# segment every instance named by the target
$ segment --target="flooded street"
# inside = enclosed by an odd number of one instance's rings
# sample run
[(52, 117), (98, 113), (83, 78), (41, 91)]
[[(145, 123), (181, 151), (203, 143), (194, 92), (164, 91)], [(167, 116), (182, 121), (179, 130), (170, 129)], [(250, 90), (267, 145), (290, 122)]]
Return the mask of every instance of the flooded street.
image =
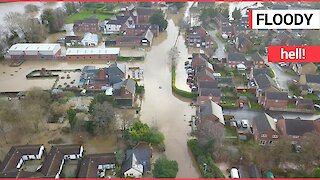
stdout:
[[(144, 66), (145, 66), (144, 76), (145, 88), (145, 95), (141, 109), (141, 120), (149, 124), (149, 125), (158, 127), (160, 131), (164, 133), (165, 137), (166, 154), (169, 159), (176, 160), (179, 165), (179, 171), (177, 177), (182, 178), (182, 177), (195, 178), (200, 176), (197, 166), (187, 146), (187, 141), (190, 136), (188, 135), (191, 130), (188, 125), (191, 115), (195, 114), (195, 109), (189, 106), (190, 102), (181, 100), (177, 98), (172, 94), (171, 85), (171, 71), (170, 62), (168, 55), (169, 50), (173, 47), (178, 34), (178, 28), (172, 20), (168, 20), (167, 37), (164, 41), (159, 44), (152, 47), (151, 51), (147, 54)], [(184, 54), (187, 50), (179, 50), (182, 52), (179, 57), (188, 57)], [(182, 58), (179, 60), (183, 61)]]

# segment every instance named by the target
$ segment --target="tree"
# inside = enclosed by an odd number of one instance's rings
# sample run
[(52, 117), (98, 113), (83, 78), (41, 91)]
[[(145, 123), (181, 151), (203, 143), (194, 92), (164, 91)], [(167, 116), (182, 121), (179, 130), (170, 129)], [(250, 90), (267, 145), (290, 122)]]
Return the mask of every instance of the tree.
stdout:
[(218, 12), (220, 12), (222, 16), (226, 17), (224, 18), (229, 18), (229, 4), (227, 3), (222, 3), (220, 4), (219, 4), (217, 8)]
[(168, 21), (165, 19), (164, 14), (161, 10), (157, 10), (150, 18), (150, 20), (149, 20), (151, 24), (154, 24), (159, 25), (160, 32), (161, 31), (167, 30), (166, 29), (168, 25)]
[(94, 122), (92, 121), (86, 121), (84, 125), (87, 132), (92, 135), (96, 134), (96, 126)]
[(160, 158), (156, 160), (154, 167), (153, 174), (155, 178), (175, 178), (177, 174), (178, 170), (178, 163), (175, 161), (168, 160), (164, 158)]
[(64, 10), (60, 9), (53, 10), (51, 9), (47, 9), (45, 10), (44, 10), (41, 16), (42, 23), (47, 25), (49, 32), (49, 33), (53, 33), (58, 32), (63, 25), (64, 25), (64, 21), (65, 15)]
[(234, 20), (240, 20), (241, 18), (242, 17), (240, 8), (235, 8), (233, 12), (232, 11), (232, 16)]
[(68, 2), (64, 4), (64, 7), (66, 11), (67, 15), (71, 15), (77, 13), (77, 8), (74, 2)]
[(102, 104), (98, 103), (94, 105), (93, 109), (92, 118), (91, 118), (92, 120), (95, 124), (100, 132), (105, 133), (107, 129), (108, 130), (112, 130), (111, 129), (113, 126), (113, 122), (115, 118), (115, 114), (114, 109), (110, 103), (108, 102), (103, 102)]
[(203, 120), (199, 123), (197, 132), (199, 139), (199, 143), (202, 145), (204, 145), (211, 141), (214, 141), (214, 148), (220, 147), (223, 141), (224, 137), (224, 128), (221, 128), (221, 124), (220, 126), (219, 122), (215, 122), (207, 120)]
[(320, 147), (320, 143), (319, 138), (320, 140), (320, 134), (316, 132), (311, 132), (313, 133), (308, 133), (304, 134), (300, 141), (301, 147), (302, 147), (298, 157), (299, 157), (298, 161), (301, 165), (301, 169), (305, 171), (305, 172), (309, 172), (315, 167), (319, 167), (320, 165), (320, 160), (319, 162), (320, 157), (320, 153), (318, 149), (314, 147)]
[(25, 9), (25, 13), (29, 13), (38, 12), (39, 11), (39, 7), (33, 4), (29, 4), (24, 7)]
[(19, 35), (23, 35), (21, 37), (22, 39), (23, 37), (26, 42), (37, 42), (37, 43), (41, 42), (46, 39), (47, 33), (45, 27), (36, 19), (30, 17), (23, 14), (18, 13), (14, 12), (7, 13), (4, 19), (9, 29), (10, 33), (7, 39), (8, 39), (8, 44), (10, 45), (17, 42), (16, 41), (20, 39)]
[(69, 122), (70, 126), (70, 129), (73, 130), (74, 130), (76, 123), (77, 123), (76, 112), (75, 110), (70, 108), (67, 112)]
[(142, 121), (138, 121), (133, 124), (133, 125), (128, 131), (129, 138), (134, 141), (137, 142), (143, 141), (155, 144), (159, 144), (163, 143), (164, 139), (164, 135), (156, 129), (154, 128), (150, 128), (147, 124), (140, 122)]

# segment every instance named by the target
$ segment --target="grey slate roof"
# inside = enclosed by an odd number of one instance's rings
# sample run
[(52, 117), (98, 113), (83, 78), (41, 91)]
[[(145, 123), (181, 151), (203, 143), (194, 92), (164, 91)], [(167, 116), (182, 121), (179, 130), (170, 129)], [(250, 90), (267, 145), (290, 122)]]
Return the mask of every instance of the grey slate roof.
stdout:
[(259, 74), (259, 75), (254, 77), (255, 81), (259, 88), (263, 91), (270, 87), (274, 87), (274, 88), (278, 89), (278, 88), (275, 81), (272, 78), (265, 74)]
[(311, 120), (303, 120), (299, 117), (295, 119), (285, 119), (285, 123), (287, 135), (300, 136), (304, 135), (306, 133), (311, 132), (315, 130), (313, 121)]
[(258, 52), (254, 53), (251, 57), (252, 61), (263, 61), (263, 59), (259, 53)]
[(266, 97), (267, 99), (276, 100), (288, 100), (288, 93), (286, 92), (266, 92)]
[(18, 146), (12, 146), (0, 166), (0, 172), (2, 173), (4, 172), (17, 171), (17, 167), (16, 167), (23, 155), (35, 155), (39, 153), (40, 147), (43, 145), (22, 145)]
[(200, 96), (209, 96), (220, 97), (221, 95), (221, 90), (217, 88), (200, 88), (199, 91)]
[(315, 83), (320, 84), (320, 75), (318, 75), (306, 74), (306, 82), (309, 83)]
[(80, 168), (78, 176), (80, 178), (97, 178), (98, 176), (98, 166), (101, 165), (105, 165), (107, 164), (112, 165), (110, 164), (115, 165), (116, 163), (116, 158), (114, 153), (105, 153), (101, 154), (95, 154), (85, 155), (82, 159), (80, 164)]
[(273, 118), (268, 115), (269, 114), (264, 113), (264, 114), (257, 116), (254, 118), (255, 123), (258, 131), (261, 132), (267, 131), (271, 129), (275, 131), (277, 131), (276, 124)]
[(138, 162), (138, 163), (143, 165), (143, 168), (144, 172), (150, 171), (151, 169), (151, 164), (150, 160), (152, 156), (152, 152), (151, 148), (143, 147), (145, 148), (133, 149), (127, 150), (126, 155), (126, 157), (122, 166), (122, 171), (124, 172), (132, 168), (132, 166), (133, 154), (134, 154)]
[(222, 107), (220, 106), (216, 103), (210, 100), (204, 103), (204, 104), (200, 106), (200, 117), (209, 116), (214, 115), (217, 119), (218, 121), (224, 125), (225, 123), (223, 114)]
[(114, 83), (113, 88), (114, 90), (118, 90), (122, 88), (120, 87), (125, 87), (125, 89), (126, 89), (133, 94), (135, 94), (136, 85), (136, 81), (135, 81), (132, 79), (127, 79), (123, 81), (115, 84)]
[(218, 86), (218, 81), (199, 81), (198, 84), (199, 88), (217, 88)]
[(240, 53), (236, 53), (230, 52), (232, 53), (228, 53), (228, 61), (247, 61), (244, 55), (245, 54)]
[(201, 78), (205, 76), (209, 76), (213, 81), (215, 78), (211, 72), (206, 69), (202, 69), (201, 71), (196, 73), (196, 76), (197, 78)]

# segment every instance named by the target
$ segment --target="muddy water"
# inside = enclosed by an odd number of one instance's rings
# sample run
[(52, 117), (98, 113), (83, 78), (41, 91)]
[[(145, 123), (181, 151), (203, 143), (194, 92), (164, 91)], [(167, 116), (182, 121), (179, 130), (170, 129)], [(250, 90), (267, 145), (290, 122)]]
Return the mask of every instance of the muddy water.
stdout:
[(195, 113), (195, 109), (192, 109), (189, 105), (190, 102), (184, 102), (178, 99), (172, 94), (171, 87), (171, 71), (170, 62), (168, 58), (168, 51), (173, 47), (178, 34), (178, 27), (175, 26), (173, 21), (169, 20), (167, 32), (167, 39), (158, 44), (153, 46), (150, 52), (147, 54), (144, 66), (145, 66), (144, 74), (145, 90), (145, 96), (142, 103), (141, 114), (141, 120), (153, 126), (157, 126), (165, 136), (166, 154), (169, 159), (172, 159), (177, 161), (179, 165), (179, 171), (177, 177), (199, 177), (200, 175), (194, 160), (187, 146), (187, 141), (189, 137), (190, 127), (187, 125), (191, 115)]
[(63, 6), (63, 2), (50, 3), (32, 2), (10, 2), (6, 3), (1, 3), (0, 6), (0, 26), (5, 27), (5, 23), (3, 20), (7, 13), (12, 12), (24, 13), (25, 11), (24, 7), (29, 4), (37, 5), (39, 8), (39, 12), (35, 14), (34, 13), (34, 17), (39, 18), (41, 14), (44, 9), (51, 9), (61, 7)]

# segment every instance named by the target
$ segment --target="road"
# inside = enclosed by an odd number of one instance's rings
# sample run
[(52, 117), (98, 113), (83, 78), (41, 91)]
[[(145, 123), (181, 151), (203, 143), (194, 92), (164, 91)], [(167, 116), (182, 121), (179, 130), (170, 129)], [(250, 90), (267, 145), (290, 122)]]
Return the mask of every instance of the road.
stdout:
[(213, 56), (219, 59), (219, 60), (223, 58), (226, 58), (225, 47), (225, 46), (224, 42), (220, 40), (220, 39), (216, 37), (217, 30), (212, 30), (214, 31), (209, 31), (209, 33), (213, 38), (216, 43), (217, 43), (218, 47), (215, 52), (215, 56)]
[(293, 76), (286, 73), (284, 69), (280, 67), (277, 63), (269, 63), (270, 68), (274, 71), (275, 75), (275, 79), (278, 84), (278, 85), (282, 90), (287, 91), (288, 89), (288, 82), (298, 78), (297, 76)]

